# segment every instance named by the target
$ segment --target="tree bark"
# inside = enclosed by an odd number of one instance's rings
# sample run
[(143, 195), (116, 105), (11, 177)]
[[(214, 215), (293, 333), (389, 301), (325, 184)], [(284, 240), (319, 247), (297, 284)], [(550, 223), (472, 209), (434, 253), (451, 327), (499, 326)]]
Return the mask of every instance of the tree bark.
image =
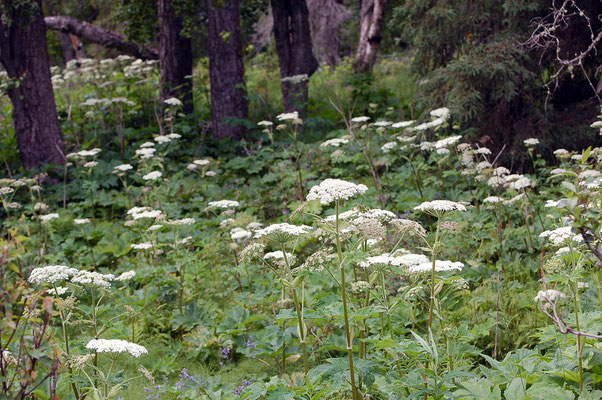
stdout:
[(125, 36), (120, 34), (68, 16), (50, 16), (43, 19), (49, 29), (57, 30), (64, 33), (73, 34), (83, 39), (100, 45), (107, 48), (113, 48), (125, 53), (141, 59), (159, 59), (159, 51), (151, 46), (144, 44), (140, 44), (128, 41)]
[(361, 5), (360, 16), (360, 35), (354, 70), (358, 73), (366, 73), (371, 72), (375, 62), (378, 49), (382, 39), (381, 35), (384, 12), (384, 0), (363, 0)]
[(297, 111), (303, 119), (307, 113), (308, 87), (308, 79), (316, 71), (318, 64), (312, 50), (311, 34), (310, 29), (308, 8), (305, 0), (271, 0), (272, 11), (274, 20), (274, 33), (279, 60), (284, 108), (286, 112)]
[(342, 0), (307, 0), (313, 45), (313, 49), (316, 57), (330, 66), (334, 67), (340, 62), (340, 26), (347, 20), (352, 17), (351, 11), (345, 7)]
[(247, 132), (243, 124), (233, 124), (228, 118), (246, 119), (248, 115), (248, 109), (244, 76), (244, 67), (242, 55), (242, 43), (240, 29), (239, 0), (222, 1), (216, 4), (209, 0), (209, 23), (208, 27), (209, 35), (209, 58), (211, 101), (211, 107), (213, 126), (213, 135), (215, 139), (243, 137)]
[(14, 0), (4, 0), (0, 5), (0, 60), (10, 78), (20, 84), (12, 85), (8, 92), (13, 105), (12, 115), (17, 142), (24, 168), (30, 169), (45, 163), (64, 163), (64, 148), (58, 120), (49, 67), (46, 33), (46, 29), (40, 0), (30, 0), (26, 2)]
[(191, 39), (181, 35), (183, 24), (183, 16), (177, 14), (171, 0), (157, 0), (158, 10), (158, 16), (160, 21), (159, 38), (159, 55), (161, 75), (161, 101), (174, 96), (183, 102), (183, 109), (185, 113), (191, 113), (193, 110), (193, 101), (191, 75), (192, 75), (192, 52)]

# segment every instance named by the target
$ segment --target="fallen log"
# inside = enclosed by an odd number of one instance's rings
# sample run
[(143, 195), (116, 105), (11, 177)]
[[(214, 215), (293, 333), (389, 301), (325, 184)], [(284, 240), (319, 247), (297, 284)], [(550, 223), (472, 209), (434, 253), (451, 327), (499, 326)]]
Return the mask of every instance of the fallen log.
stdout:
[(82, 39), (102, 46), (108, 48), (113, 48), (132, 56), (143, 59), (159, 59), (159, 51), (155, 48), (146, 44), (141, 44), (129, 41), (124, 35), (102, 28), (84, 21), (80, 21), (72, 17), (66, 16), (49, 16), (44, 18), (47, 28), (78, 36)]

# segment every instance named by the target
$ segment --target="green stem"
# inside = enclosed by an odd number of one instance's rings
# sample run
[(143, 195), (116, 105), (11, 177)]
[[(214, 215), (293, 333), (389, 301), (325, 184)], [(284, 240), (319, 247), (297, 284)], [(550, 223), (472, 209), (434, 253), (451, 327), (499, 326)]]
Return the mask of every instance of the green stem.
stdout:
[(437, 223), (436, 233), (435, 240), (434, 244), (432, 248), (432, 258), (431, 281), (431, 288), (429, 310), (429, 319), (428, 324), (429, 330), (432, 330), (432, 324), (434, 303), (435, 293), (434, 294), (435, 288), (435, 274), (436, 262), (437, 250), (439, 245), (438, 240), (439, 242), (440, 222), (440, 218), (438, 218)]
[[(307, 376), (309, 371), (308, 367), (306, 347), (305, 328), (303, 317), (300, 306), (302, 307), (299, 302), (295, 288), (290, 288), (291, 291), (297, 315), (297, 320), (298, 331), (300, 343), (302, 347), (302, 351), (304, 367), (304, 371)], [(286, 272), (287, 278), (291, 269), (290, 266), (284, 245), (284, 243), (281, 243), (281, 248), (283, 255), (286, 267)]]
[(350, 369), (350, 380), (353, 400), (357, 400), (357, 392), (355, 383), (355, 379), (353, 359), (353, 351), (347, 305), (347, 299), (345, 285), (345, 271), (340, 240), (339, 225), (339, 201), (335, 201), (336, 207), (336, 242), (339, 261), (339, 265), (341, 277), (340, 285), (344, 311), (345, 329), (347, 349)]

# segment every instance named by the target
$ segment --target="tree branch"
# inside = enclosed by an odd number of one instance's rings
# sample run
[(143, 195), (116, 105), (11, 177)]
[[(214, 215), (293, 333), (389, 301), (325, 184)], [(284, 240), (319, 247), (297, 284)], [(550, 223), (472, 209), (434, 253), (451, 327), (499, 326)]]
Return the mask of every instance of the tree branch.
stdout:
[(100, 45), (107, 48), (113, 48), (119, 50), (124, 53), (143, 59), (159, 59), (159, 53), (157, 49), (149, 45), (131, 42), (123, 35), (68, 16), (49, 16), (44, 18), (47, 28), (73, 34), (83, 39)]

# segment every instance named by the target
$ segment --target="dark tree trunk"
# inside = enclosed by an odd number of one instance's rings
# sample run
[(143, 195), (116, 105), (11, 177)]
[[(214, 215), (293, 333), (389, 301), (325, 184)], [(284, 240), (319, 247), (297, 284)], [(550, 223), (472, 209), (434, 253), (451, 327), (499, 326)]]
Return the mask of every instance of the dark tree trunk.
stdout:
[(133, 56), (144, 59), (159, 59), (159, 51), (151, 46), (128, 41), (123, 35), (68, 16), (50, 16), (43, 19), (47, 28), (74, 35), (83, 39), (100, 45), (107, 48), (113, 48)]
[(284, 107), (287, 112), (298, 111), (302, 119), (307, 113), (308, 87), (308, 80), (318, 67), (317, 61), (313, 54), (308, 9), (305, 0), (271, 0), (271, 4), (274, 21), (273, 28), (279, 60)]
[(209, 0), (209, 48), (211, 104), (213, 127), (213, 135), (214, 139), (229, 138), (239, 138), (245, 135), (246, 130), (243, 124), (236, 125), (226, 119), (231, 118), (247, 119), (248, 115), (248, 110), (244, 77), (244, 68), (242, 56), (242, 44), (240, 30), (239, 0), (222, 1), (213, 3)]
[(44, 163), (64, 163), (64, 148), (58, 120), (50, 73), (46, 37), (46, 29), (40, 0), (30, 0), (26, 2), (13, 0), (4, 0), (0, 5), (0, 59), (10, 78), (21, 83), (10, 88), (8, 93), (13, 105), (13, 118), (15, 133), (23, 165), (27, 169), (36, 167)]
[(376, 59), (377, 52), (382, 39), (381, 35), (384, 12), (384, 0), (363, 0), (361, 5), (360, 16), (360, 35), (354, 70), (358, 73), (366, 73), (371, 72)]
[(192, 52), (191, 39), (181, 35), (183, 24), (183, 16), (178, 15), (171, 0), (157, 0), (158, 10), (158, 16), (160, 21), (159, 38), (159, 53), (161, 76), (161, 101), (174, 96), (183, 102), (183, 109), (185, 113), (191, 113), (193, 110), (193, 101), (191, 76), (192, 74)]

